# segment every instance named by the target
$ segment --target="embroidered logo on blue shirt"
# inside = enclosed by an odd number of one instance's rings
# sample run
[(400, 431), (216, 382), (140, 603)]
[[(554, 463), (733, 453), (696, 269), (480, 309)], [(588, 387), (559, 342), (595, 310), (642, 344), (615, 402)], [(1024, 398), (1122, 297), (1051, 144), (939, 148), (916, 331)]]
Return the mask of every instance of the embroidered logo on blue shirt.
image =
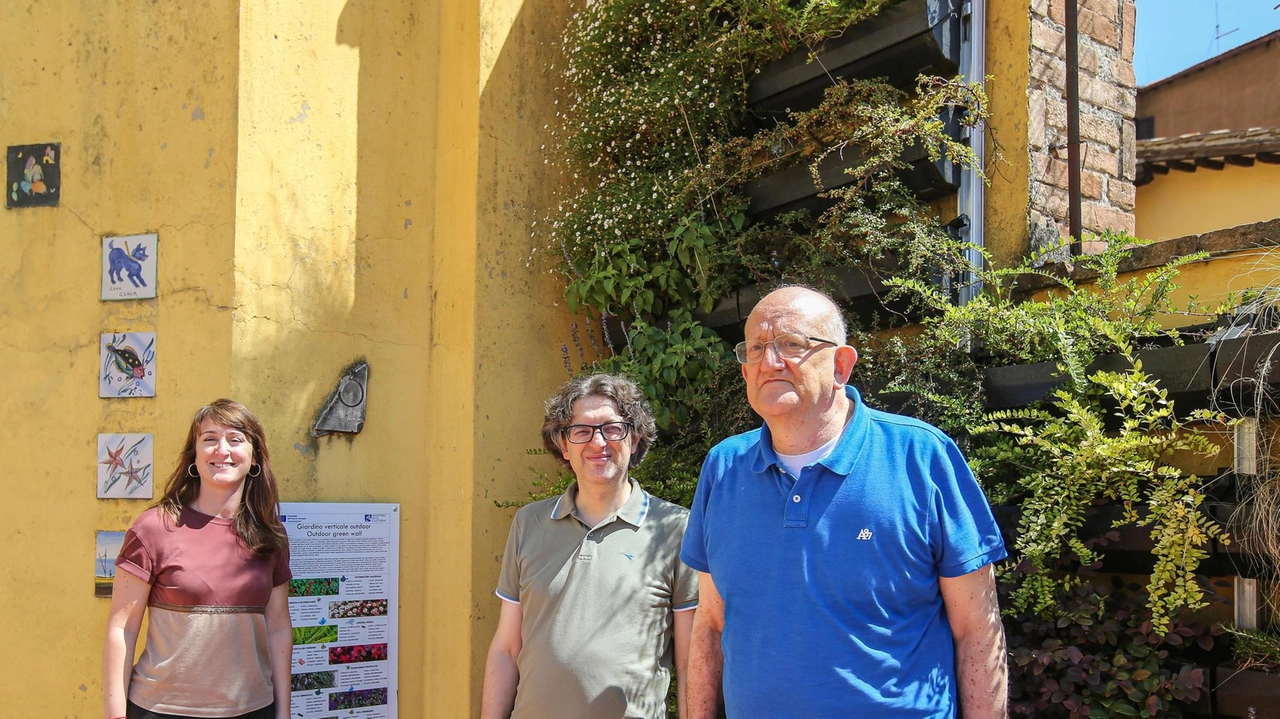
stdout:
[(872, 532), (867, 528), (863, 528), (859, 533), (856, 538), (863, 541), (870, 540), (872, 536)]

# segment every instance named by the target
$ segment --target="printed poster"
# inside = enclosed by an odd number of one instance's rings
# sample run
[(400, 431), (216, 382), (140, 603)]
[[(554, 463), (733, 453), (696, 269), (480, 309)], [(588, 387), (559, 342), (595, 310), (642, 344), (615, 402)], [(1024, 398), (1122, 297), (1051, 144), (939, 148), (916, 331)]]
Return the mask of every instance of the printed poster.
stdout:
[(360, 719), (396, 719), (397, 711), (399, 505), (354, 503), (281, 503), (282, 519), (290, 540), (290, 565), (293, 575), (290, 585), (289, 609), (293, 624), (292, 716), (301, 719), (327, 719), (338, 716)]

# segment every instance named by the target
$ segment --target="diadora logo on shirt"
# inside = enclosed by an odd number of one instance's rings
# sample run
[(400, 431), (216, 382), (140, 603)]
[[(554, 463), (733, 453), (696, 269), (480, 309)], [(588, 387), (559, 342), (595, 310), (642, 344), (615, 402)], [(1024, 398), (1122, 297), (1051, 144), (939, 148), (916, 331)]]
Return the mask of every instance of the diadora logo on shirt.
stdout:
[(863, 528), (857, 536), (857, 540), (867, 541), (872, 538), (872, 532), (867, 528)]

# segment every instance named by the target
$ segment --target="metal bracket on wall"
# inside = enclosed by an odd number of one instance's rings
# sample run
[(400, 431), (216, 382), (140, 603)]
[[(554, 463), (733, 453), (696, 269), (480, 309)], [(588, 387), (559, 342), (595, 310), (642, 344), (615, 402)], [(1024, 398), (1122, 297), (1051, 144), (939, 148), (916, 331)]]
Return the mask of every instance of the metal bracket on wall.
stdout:
[(1253, 475), (1258, 474), (1257, 450), (1258, 428), (1258, 420), (1252, 417), (1240, 418), (1233, 428), (1233, 438), (1234, 452), (1233, 469), (1236, 474)]
[(1234, 580), (1234, 623), (1236, 628), (1245, 630), (1258, 629), (1259, 625), (1258, 614), (1259, 604), (1257, 579), (1237, 577)]
[(317, 437), (334, 433), (346, 433), (353, 434), (361, 432), (365, 423), (368, 374), (369, 370), (367, 362), (361, 361), (350, 366), (343, 373), (335, 389), (320, 412), (313, 427), (312, 434)]
[[(1234, 458), (1233, 469), (1236, 474), (1253, 475), (1258, 471), (1257, 453), (1258, 423), (1257, 418), (1248, 417), (1238, 420), (1233, 429)], [(1259, 607), (1258, 584), (1256, 579), (1236, 576), (1234, 580), (1234, 624), (1239, 629), (1257, 629), (1259, 625)]]

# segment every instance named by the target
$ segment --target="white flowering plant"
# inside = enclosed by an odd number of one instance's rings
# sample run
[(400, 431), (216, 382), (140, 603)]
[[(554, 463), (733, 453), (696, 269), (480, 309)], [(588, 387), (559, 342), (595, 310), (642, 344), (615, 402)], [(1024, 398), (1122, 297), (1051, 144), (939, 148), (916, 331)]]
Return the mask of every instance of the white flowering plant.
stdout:
[[(726, 372), (737, 373), (727, 344), (696, 317), (737, 286), (786, 278), (820, 285), (833, 268), (867, 262), (886, 253), (910, 253), (898, 265), (922, 277), (959, 262), (963, 255), (932, 210), (898, 180), (906, 147), (924, 147), (931, 156), (972, 163), (970, 149), (950, 138), (938, 118), (943, 109), (963, 104), (968, 123), (983, 119), (986, 103), (980, 88), (957, 79), (924, 78), (908, 92), (877, 81), (836, 82), (819, 106), (771, 117), (766, 128), (755, 132), (747, 101), (748, 84), (763, 65), (800, 48), (815, 48), (896, 0), (593, 0), (577, 3), (562, 37), (554, 126), (549, 126), (543, 161), (558, 173), (558, 198), (533, 225), (534, 260), (563, 276), (568, 307), (623, 330), (597, 369), (624, 371), (642, 382), (671, 447), (688, 446), (688, 456), (650, 461), (677, 475), (695, 473), (712, 418), (731, 416), (750, 423), (750, 412), (726, 408), (726, 394), (713, 389)], [(848, 184), (827, 192), (835, 207), (822, 214), (792, 213), (769, 219), (749, 218), (746, 187), (751, 181), (798, 163), (814, 164), (828, 154), (856, 151), (860, 159)]]

